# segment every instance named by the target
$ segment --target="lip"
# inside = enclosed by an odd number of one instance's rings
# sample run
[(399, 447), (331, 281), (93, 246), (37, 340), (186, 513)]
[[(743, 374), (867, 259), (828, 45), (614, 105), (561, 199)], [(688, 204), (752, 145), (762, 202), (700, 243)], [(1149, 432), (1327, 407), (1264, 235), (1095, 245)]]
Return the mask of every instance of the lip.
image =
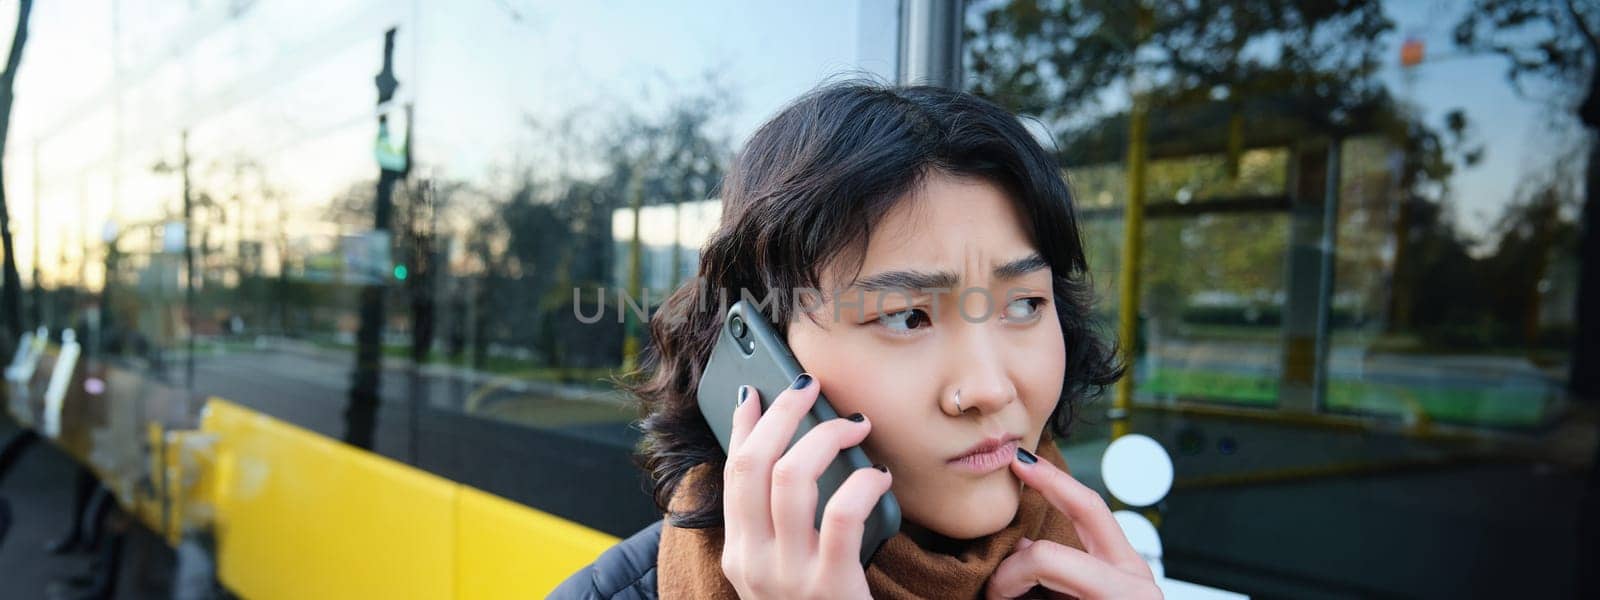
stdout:
[(958, 470), (980, 474), (988, 473), (1005, 467), (1014, 459), (1021, 437), (1017, 435), (1007, 435), (988, 438), (970, 447), (960, 455), (947, 461), (948, 465)]

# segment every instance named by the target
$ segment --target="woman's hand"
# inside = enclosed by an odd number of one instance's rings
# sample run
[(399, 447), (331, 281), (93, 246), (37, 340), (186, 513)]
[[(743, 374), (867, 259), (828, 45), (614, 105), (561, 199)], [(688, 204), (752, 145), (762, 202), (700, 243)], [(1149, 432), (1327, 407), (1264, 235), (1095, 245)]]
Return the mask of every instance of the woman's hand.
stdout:
[(744, 385), (735, 410), (724, 472), (724, 540), (721, 567), (741, 598), (870, 598), (859, 556), (865, 522), (879, 498), (890, 489), (891, 477), (886, 470), (862, 468), (847, 478), (826, 505), (820, 533), (815, 525), (818, 479), (840, 450), (859, 444), (869, 432), (871, 424), (858, 414), (818, 424), (785, 453), (801, 419), (814, 405), (821, 385), (808, 375), (801, 375), (794, 386), (781, 393), (763, 415), (757, 390)]
[(1027, 454), (1032, 463), (1024, 459), (1020, 455), (1009, 467), (1027, 485), (1037, 490), (1057, 509), (1069, 517), (1087, 551), (1080, 550), (1049, 541), (1021, 540), (1012, 554), (1002, 561), (987, 585), (987, 598), (994, 599), (1021, 597), (1036, 586), (1087, 600), (1106, 598), (1163, 598), (1147, 563), (1133, 549), (1105, 503), (1098, 494), (1053, 465)]

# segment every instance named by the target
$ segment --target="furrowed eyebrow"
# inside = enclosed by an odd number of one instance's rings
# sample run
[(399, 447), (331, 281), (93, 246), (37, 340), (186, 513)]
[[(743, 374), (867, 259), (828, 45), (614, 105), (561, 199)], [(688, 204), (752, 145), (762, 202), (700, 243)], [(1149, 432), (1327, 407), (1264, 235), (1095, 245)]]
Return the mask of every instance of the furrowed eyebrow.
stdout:
[(1036, 252), (1027, 256), (1014, 260), (995, 268), (993, 274), (994, 278), (1004, 280), (1015, 279), (1032, 272), (1044, 269), (1049, 266), (1046, 260)]
[(866, 292), (881, 292), (905, 290), (915, 291), (939, 288), (951, 289), (956, 287), (960, 279), (954, 272), (946, 271), (931, 272), (910, 270), (901, 270), (878, 273), (859, 280), (850, 287), (859, 289)]
[[(859, 280), (849, 287), (866, 292), (881, 292), (905, 290), (917, 291), (935, 289), (954, 289), (958, 286), (960, 277), (952, 271), (938, 271), (934, 272), (911, 270), (898, 270), (878, 273)], [(1004, 280), (1015, 279), (1025, 275), (1048, 267), (1048, 262), (1036, 252), (1024, 257), (1013, 260), (995, 268), (993, 272), (994, 278)]]

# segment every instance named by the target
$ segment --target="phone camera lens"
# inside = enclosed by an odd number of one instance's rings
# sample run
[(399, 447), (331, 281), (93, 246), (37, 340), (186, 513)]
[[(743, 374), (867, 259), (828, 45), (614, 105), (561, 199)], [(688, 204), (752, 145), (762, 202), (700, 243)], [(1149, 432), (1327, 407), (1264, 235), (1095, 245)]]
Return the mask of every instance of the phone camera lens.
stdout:
[(747, 332), (747, 327), (742, 318), (736, 315), (730, 319), (729, 327), (733, 336), (740, 339), (744, 338)]

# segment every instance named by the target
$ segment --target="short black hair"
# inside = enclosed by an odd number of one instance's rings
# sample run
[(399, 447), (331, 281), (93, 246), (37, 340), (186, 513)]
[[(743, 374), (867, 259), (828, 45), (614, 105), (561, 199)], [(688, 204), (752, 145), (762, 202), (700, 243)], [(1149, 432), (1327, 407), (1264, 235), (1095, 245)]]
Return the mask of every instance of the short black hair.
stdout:
[[(736, 157), (720, 188), (723, 211), (720, 225), (704, 246), (697, 279), (674, 291), (650, 320), (651, 346), (629, 388), (641, 402), (643, 437), (638, 458), (651, 477), (655, 501), (674, 525), (693, 529), (722, 525), (721, 468), (726, 456), (698, 408), (695, 394), (726, 307), (702, 299), (701, 289), (747, 291), (785, 335), (796, 304), (783, 290), (820, 289), (823, 265), (852, 260), (858, 275), (869, 236), (884, 215), (935, 172), (987, 181), (1006, 191), (1028, 223), (1033, 244), (1052, 269), (1054, 302), (1065, 341), (1065, 376), (1061, 396), (1047, 426), (1058, 438), (1065, 438), (1081, 401), (1098, 395), (1125, 373), (1117, 351), (1095, 333), (1091, 315), (1093, 291), (1070, 190), (1053, 155), (1044, 149), (1016, 116), (986, 99), (964, 92), (929, 86), (902, 87), (855, 80), (827, 84), (802, 95), (757, 129)], [(697, 482), (698, 507), (673, 514), (667, 507), (685, 475), (701, 463), (713, 465), (716, 475)]]

